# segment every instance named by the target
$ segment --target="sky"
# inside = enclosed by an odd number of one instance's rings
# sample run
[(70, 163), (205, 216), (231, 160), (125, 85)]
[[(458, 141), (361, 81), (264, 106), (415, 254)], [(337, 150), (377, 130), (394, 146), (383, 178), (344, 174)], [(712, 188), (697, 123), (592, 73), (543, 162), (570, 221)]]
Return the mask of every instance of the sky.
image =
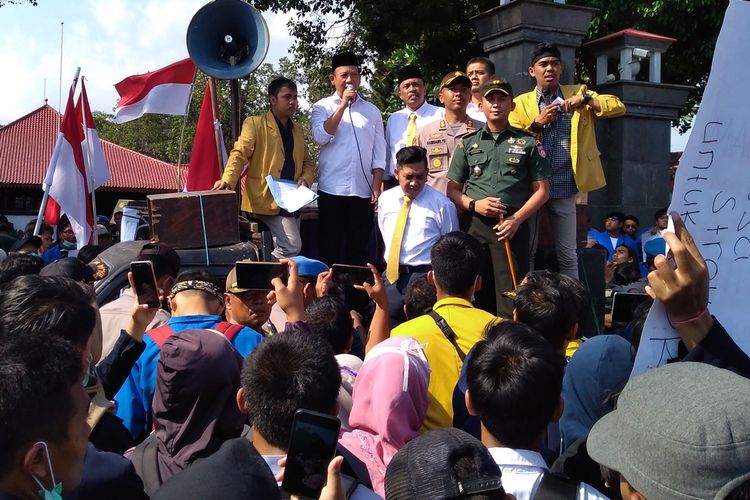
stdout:
[[(26, 4), (5, 5), (0, 10), (0, 65), (4, 78), (0, 78), (0, 124), (6, 124), (40, 107), (46, 97), (52, 107), (59, 110), (61, 23), (64, 23), (62, 74), (63, 100), (67, 98), (67, 90), (79, 65), (86, 80), (86, 87), (92, 109), (112, 113), (118, 97), (113, 85), (128, 76), (158, 69), (188, 56), (184, 35), (191, 18), (207, 0), (39, 0), (36, 7)], [(274, 14), (269, 12), (263, 14), (269, 29), (270, 43), (265, 62), (276, 64), (280, 58), (286, 56), (293, 41), (285, 24), (293, 14)], [(672, 129), (671, 151), (682, 151), (690, 134), (680, 135)]]

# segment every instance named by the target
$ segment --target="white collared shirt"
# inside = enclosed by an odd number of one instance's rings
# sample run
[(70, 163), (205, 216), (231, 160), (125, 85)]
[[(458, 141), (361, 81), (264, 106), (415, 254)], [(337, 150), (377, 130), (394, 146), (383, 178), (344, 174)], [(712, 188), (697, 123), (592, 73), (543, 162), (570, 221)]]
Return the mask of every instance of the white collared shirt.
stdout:
[(470, 102), (467, 107), (467, 114), (474, 120), (482, 122), (486, 122), (486, 116), (479, 107), (472, 102)]
[[(459, 229), (455, 205), (444, 195), (430, 186), (426, 185), (412, 202), (410, 207), (402, 241), (400, 256), (400, 264), (413, 266), (431, 264), (430, 252), (432, 247), (441, 236), (448, 233)], [(400, 186), (396, 186), (382, 193), (378, 201), (378, 223), (385, 245), (384, 255), (386, 260), (389, 254), (395, 228), (404, 198), (404, 192)]]
[[(502, 484), (506, 493), (514, 495), (517, 500), (529, 500), (535, 497), (538, 488), (541, 482), (544, 473), (549, 471), (543, 458), (539, 453), (529, 450), (494, 447), (488, 449), (502, 473)], [(581, 500), (607, 500), (608, 498), (590, 485), (580, 482), (577, 498)]]
[(388, 163), (385, 175), (387, 177), (395, 177), (396, 153), (405, 146), (405, 137), (411, 113), (415, 113), (417, 117), (416, 122), (417, 128), (432, 121), (444, 118), (444, 108), (435, 106), (425, 101), (417, 110), (412, 111), (407, 107), (393, 113), (388, 119), (386, 127), (386, 136), (388, 148)]
[(371, 198), (372, 170), (386, 168), (386, 147), (382, 117), (379, 109), (359, 96), (344, 113), (335, 134), (328, 134), (324, 129), (323, 124), (335, 111), (341, 102), (341, 97), (335, 94), (320, 100), (313, 105), (311, 121), (313, 139), (320, 145), (318, 189), (328, 194), (343, 196), (357, 196), (363, 198)]

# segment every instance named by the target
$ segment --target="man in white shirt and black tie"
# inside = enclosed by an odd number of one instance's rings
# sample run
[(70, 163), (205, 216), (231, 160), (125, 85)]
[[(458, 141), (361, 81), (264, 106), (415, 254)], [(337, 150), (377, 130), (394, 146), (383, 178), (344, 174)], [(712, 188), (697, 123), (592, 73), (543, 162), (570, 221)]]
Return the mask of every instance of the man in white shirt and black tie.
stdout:
[(318, 192), (320, 258), (327, 264), (340, 263), (363, 265), (368, 261), (367, 247), (373, 227), (374, 209), (381, 191), (382, 176), (386, 165), (386, 147), (382, 117), (379, 109), (359, 96), (357, 92), (361, 82), (358, 58), (352, 52), (344, 52), (335, 55), (332, 60), (332, 71), (329, 78), (336, 91), (331, 95), (313, 104), (311, 121), (313, 138), (320, 146)]
[(388, 163), (384, 178), (392, 185), (388, 187), (395, 186), (396, 153), (404, 147), (417, 145), (417, 128), (433, 121), (441, 119), (444, 115), (444, 109), (426, 102), (427, 91), (420, 68), (414, 65), (406, 65), (398, 71), (398, 96), (406, 106), (390, 115), (386, 125), (386, 137), (388, 149)]
[(403, 296), (410, 282), (415, 279), (426, 274), (431, 268), (430, 250), (441, 236), (459, 229), (455, 205), (444, 195), (426, 184), (428, 173), (426, 149), (416, 146), (402, 148), (396, 155), (396, 177), (399, 184), (383, 193), (378, 202), (378, 224), (385, 243), (385, 257), (387, 267), (383, 277), (389, 301), (389, 316), (391, 329), (405, 320), (403, 309)]

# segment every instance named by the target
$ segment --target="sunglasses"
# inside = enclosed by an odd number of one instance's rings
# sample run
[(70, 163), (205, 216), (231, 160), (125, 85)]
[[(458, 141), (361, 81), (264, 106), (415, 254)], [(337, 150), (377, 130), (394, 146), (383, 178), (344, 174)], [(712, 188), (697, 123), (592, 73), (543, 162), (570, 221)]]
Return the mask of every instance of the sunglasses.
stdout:
[(625, 223), (624, 228), (629, 229), (637, 229), (638, 226), (634, 224), (626, 224)]

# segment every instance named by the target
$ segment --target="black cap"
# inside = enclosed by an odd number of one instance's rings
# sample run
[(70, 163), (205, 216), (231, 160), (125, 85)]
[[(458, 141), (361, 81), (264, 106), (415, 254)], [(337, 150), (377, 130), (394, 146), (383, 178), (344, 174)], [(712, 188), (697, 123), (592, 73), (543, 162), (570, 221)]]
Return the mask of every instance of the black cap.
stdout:
[(416, 78), (424, 80), (421, 70), (418, 66), (414, 65), (406, 65), (399, 70), (398, 75), (398, 86), (404, 81), (409, 79)]
[(67, 277), (80, 282), (91, 282), (95, 281), (95, 277), (97, 270), (94, 266), (87, 264), (75, 257), (68, 257), (54, 261), (43, 268), (39, 274), (42, 276), (60, 276)]
[(513, 96), (512, 87), (510, 83), (504, 80), (500, 79), (496, 79), (488, 82), (483, 85), (481, 89), (481, 92), (484, 97), (488, 96), (492, 92), (499, 92), (507, 96)]
[(505, 495), (501, 480), (501, 472), (488, 450), (480, 441), (463, 431), (453, 428), (445, 428), (427, 432), (407, 443), (394, 457), (387, 468), (385, 479), (385, 493), (387, 499), (454, 498), (483, 493), (494, 493), (498, 495)]
[(446, 74), (441, 81), (439, 88), (440, 91), (443, 88), (451, 85), (455, 83), (462, 83), (467, 86), (471, 88), (472, 83), (468, 76), (464, 73), (459, 71), (453, 71)]
[(353, 52), (349, 51), (345, 51), (334, 55), (331, 62), (331, 68), (332, 72), (336, 70), (336, 68), (343, 66), (354, 66), (359, 67), (360, 65), (357, 56)]

